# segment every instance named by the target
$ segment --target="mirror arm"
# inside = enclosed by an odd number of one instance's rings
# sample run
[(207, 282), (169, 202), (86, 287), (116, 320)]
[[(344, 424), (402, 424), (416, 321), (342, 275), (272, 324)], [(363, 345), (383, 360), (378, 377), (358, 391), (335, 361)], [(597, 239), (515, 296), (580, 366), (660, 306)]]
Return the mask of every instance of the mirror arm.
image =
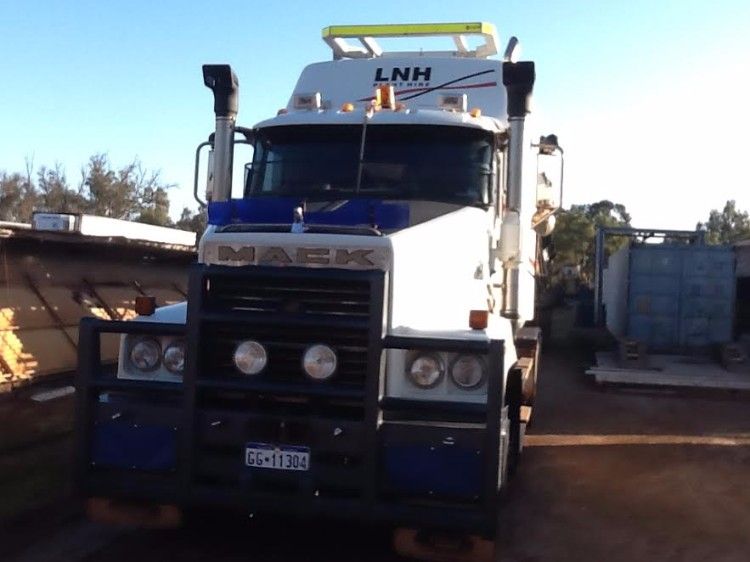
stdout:
[(195, 157), (194, 182), (194, 187), (193, 194), (195, 199), (198, 203), (201, 208), (207, 207), (207, 203), (200, 198), (198, 194), (198, 178), (200, 163), (200, 154), (201, 150), (207, 146), (213, 146), (213, 133), (209, 136), (209, 140), (199, 144), (196, 150)]
[(255, 140), (255, 130), (253, 129), (239, 126), (235, 126), (234, 131), (241, 134), (245, 137), (245, 144), (253, 144)]

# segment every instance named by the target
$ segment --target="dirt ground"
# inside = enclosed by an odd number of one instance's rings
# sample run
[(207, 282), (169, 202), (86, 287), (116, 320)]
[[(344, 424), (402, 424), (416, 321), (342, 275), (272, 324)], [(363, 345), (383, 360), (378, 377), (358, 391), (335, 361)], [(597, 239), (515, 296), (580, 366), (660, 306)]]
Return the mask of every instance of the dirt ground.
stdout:
[[(501, 510), (499, 548), (501, 561), (595, 560), (742, 561), (750, 559), (750, 397), (744, 395), (610, 389), (595, 388), (583, 375), (586, 358), (575, 350), (555, 350), (545, 354), (534, 424), (528, 431), (522, 463)], [(342, 522), (297, 522), (255, 519), (211, 519), (196, 527), (174, 531), (139, 531), (105, 528), (85, 522), (70, 501), (54, 500), (44, 514), (28, 519), (0, 520), (0, 558), (21, 561), (147, 562), (152, 560), (273, 561), (386, 561), (398, 559), (390, 553), (388, 529), (366, 528)], [(62, 450), (70, 447), (65, 438), (56, 441)]]

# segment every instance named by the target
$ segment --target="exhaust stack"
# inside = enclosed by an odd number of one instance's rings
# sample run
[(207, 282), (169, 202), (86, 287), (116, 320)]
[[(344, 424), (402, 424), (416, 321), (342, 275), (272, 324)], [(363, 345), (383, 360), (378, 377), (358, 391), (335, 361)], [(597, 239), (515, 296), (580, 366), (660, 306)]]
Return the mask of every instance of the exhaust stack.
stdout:
[(519, 267), (521, 252), (521, 231), (520, 216), (522, 208), (522, 170), (524, 139), (524, 128), (525, 116), (530, 112), (529, 106), (535, 80), (535, 68), (533, 62), (503, 62), (503, 83), (507, 92), (507, 109), (509, 121), (509, 147), (507, 184), (508, 188), (507, 206), (503, 219), (501, 234), (501, 259), (503, 260), (504, 278), (503, 304), (501, 314), (510, 319), (518, 319), (519, 297)]
[(231, 198), (235, 123), (238, 110), (238, 94), (239, 86), (237, 77), (229, 65), (203, 65), (202, 69), (203, 73), (204, 83), (213, 92), (214, 98), (215, 125), (213, 167), (212, 173), (213, 181), (213, 192), (211, 196), (211, 201), (224, 201)]

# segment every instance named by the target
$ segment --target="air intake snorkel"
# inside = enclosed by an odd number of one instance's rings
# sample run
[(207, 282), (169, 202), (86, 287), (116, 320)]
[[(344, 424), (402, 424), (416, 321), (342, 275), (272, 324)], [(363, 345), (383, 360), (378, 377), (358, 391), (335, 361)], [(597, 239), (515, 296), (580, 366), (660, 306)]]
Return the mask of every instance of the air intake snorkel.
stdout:
[(239, 86), (237, 77), (229, 65), (221, 64), (219, 65), (206, 65), (202, 67), (204, 83), (213, 92), (214, 98), (215, 125), (213, 167), (213, 192), (210, 197), (212, 201), (225, 201), (231, 198), (235, 123), (238, 110), (238, 96)]

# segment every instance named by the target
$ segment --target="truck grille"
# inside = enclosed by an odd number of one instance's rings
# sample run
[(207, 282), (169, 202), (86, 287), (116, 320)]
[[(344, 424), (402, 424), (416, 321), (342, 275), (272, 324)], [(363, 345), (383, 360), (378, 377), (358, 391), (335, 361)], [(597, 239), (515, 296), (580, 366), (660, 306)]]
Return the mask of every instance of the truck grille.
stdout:
[(350, 388), (363, 388), (367, 372), (372, 310), (381, 311), (380, 306), (373, 308), (372, 272), (357, 272), (337, 270), (286, 268), (253, 269), (248, 275), (228, 274), (213, 274), (206, 280), (203, 300), (207, 321), (203, 326), (202, 372), (205, 376), (243, 379), (233, 365), (234, 348), (243, 340), (252, 339), (264, 345), (268, 352), (268, 364), (264, 372), (256, 378), (260, 381), (320, 386), (318, 382), (309, 380), (302, 369), (302, 356), (309, 346), (318, 343), (329, 345), (336, 351), (338, 358), (337, 371), (331, 381), (325, 384)]
[[(200, 301), (195, 402), (196, 424), (194, 483), (214, 493), (241, 494), (252, 493), (291, 498), (357, 498), (363, 491), (364, 423), (367, 416), (366, 385), (380, 373), (370, 371), (380, 353), (385, 275), (382, 271), (348, 271), (325, 269), (209, 266), (195, 282), (201, 288)], [(311, 449), (311, 470), (300, 479), (299, 474), (264, 471), (249, 474), (239, 460), (247, 442), (258, 442), (305, 446)], [(307, 347), (317, 343), (328, 344), (338, 355), (337, 371), (329, 381), (312, 381), (302, 370), (302, 358)], [(238, 342), (249, 339), (259, 341), (268, 350), (268, 364), (263, 372), (255, 376), (242, 376), (233, 365), (233, 354)]]

